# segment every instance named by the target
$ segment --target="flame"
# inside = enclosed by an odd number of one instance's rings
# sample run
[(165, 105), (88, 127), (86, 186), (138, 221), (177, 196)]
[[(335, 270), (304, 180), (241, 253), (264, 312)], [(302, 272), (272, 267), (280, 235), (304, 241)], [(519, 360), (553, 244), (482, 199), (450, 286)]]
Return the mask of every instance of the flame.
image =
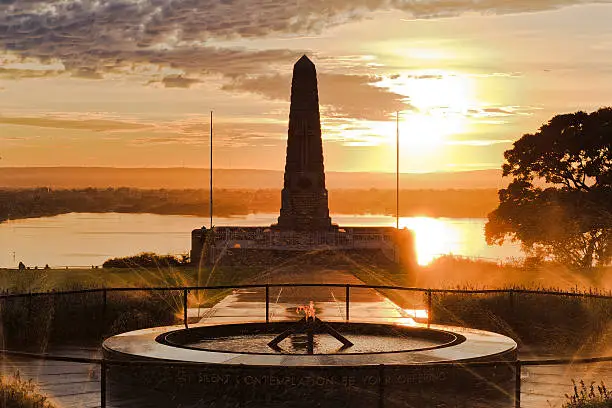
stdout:
[(296, 313), (299, 314), (302, 312), (304, 312), (306, 319), (313, 318), (314, 320), (315, 316), (315, 311), (314, 302), (310, 301), (308, 306), (304, 305), (296, 307)]

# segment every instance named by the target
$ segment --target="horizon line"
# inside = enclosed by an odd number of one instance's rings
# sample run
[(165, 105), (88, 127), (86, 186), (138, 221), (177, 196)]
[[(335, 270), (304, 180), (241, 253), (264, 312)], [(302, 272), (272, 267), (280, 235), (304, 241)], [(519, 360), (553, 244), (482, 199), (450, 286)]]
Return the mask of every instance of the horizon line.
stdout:
[[(52, 165), (48, 166), (42, 165), (17, 165), (15, 166), (0, 166), (0, 170), (9, 169), (95, 169), (118, 170), (175, 170), (179, 169), (188, 170), (209, 170), (211, 167), (197, 167), (175, 166), (151, 167), (136, 167), (114, 166), (97, 166), (75, 165)], [(482, 169), (441, 170), (437, 171), (422, 171), (424, 172), (412, 171), (402, 172), (399, 174), (412, 174), (416, 175), (446, 173), (463, 173), (472, 172), (495, 171), (501, 171), (501, 168), (486, 168)], [(275, 172), (283, 172), (285, 169), (268, 169), (246, 168), (213, 168), (213, 171), (252, 171)], [(393, 175), (396, 171), (375, 171), (327, 170), (325, 174), (336, 173), (345, 173), (388, 174)]]

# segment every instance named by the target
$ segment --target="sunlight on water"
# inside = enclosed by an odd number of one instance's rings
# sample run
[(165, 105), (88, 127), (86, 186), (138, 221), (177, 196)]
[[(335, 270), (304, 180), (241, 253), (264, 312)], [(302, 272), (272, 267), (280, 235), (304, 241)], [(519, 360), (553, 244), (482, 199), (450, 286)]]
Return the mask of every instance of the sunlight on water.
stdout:
[[(417, 255), (417, 262), (421, 265), (427, 265), (440, 256), (449, 254), (473, 258), (482, 258), (494, 261), (502, 260), (513, 257), (523, 257), (519, 244), (507, 243), (501, 246), (487, 246), (484, 235), (484, 225), (487, 219), (471, 218), (443, 218), (421, 217), (400, 217), (399, 222), (400, 228), (406, 228), (412, 230), (415, 236), (415, 248)], [(336, 215), (331, 218), (337, 224), (347, 226), (396, 226), (396, 221), (394, 217), (381, 215)]]
[(459, 254), (461, 251), (461, 242), (460, 240), (461, 232), (457, 226), (438, 219), (426, 217), (416, 217), (412, 218), (400, 218), (400, 228), (407, 228), (414, 231), (416, 240), (416, 245), (417, 260), (420, 265), (427, 265), (434, 259), (443, 254)]

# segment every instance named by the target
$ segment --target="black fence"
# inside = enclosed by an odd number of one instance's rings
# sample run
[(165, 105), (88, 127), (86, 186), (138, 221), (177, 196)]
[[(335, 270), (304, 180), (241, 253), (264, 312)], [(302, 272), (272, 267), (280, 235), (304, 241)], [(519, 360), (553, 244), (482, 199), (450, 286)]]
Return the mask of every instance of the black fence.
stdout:
[[(264, 284), (207, 286), (154, 287), (140, 288), (129, 287), (117, 288), (98, 288), (56, 292), (6, 293), (0, 295), (0, 305), (11, 299), (25, 299), (28, 305), (32, 304), (31, 300), (40, 297), (59, 297), (71, 295), (99, 295), (101, 299), (102, 317), (106, 316), (109, 295), (114, 293), (137, 292), (169, 292), (180, 293), (183, 311), (183, 325), (189, 329), (188, 314), (188, 297), (190, 292), (202, 290), (225, 290), (258, 289), (265, 291), (265, 321), (270, 322), (270, 290), (274, 288), (297, 288), (320, 287), (345, 289), (345, 319), (350, 321), (351, 301), (351, 291), (358, 289), (370, 289), (381, 291), (413, 292), (425, 294), (428, 312), (427, 325), (434, 320), (433, 311), (434, 295), (448, 294), (469, 295), (503, 294), (507, 296), (509, 304), (514, 304), (516, 295), (557, 296), (612, 301), (612, 295), (604, 293), (525, 290), (517, 289), (464, 290), (460, 289), (437, 289), (380, 285), (330, 284), (314, 284), (296, 283), (294, 284)], [(100, 399), (100, 407), (107, 408), (107, 371), (114, 366), (122, 367), (129, 366), (173, 367), (178, 366), (202, 366), (198, 363), (165, 361), (126, 361), (103, 358), (87, 358), (1, 349), (0, 354), (6, 357), (13, 357), (26, 359), (86, 364), (98, 366), (100, 371), (99, 381)], [(526, 367), (545, 366), (574, 365), (612, 362), (612, 356), (599, 356), (601, 357), (556, 359), (521, 359), (511, 362), (501, 361), (451, 363), (434, 363), (430, 365), (437, 367), (463, 368), (480, 367), (513, 366), (514, 384), (514, 407), (520, 408), (523, 390), (521, 374)], [(384, 382), (379, 380), (379, 407), (385, 407)], [(394, 367), (381, 365), (379, 370), (381, 377), (386, 369), (390, 369)], [(346, 369), (360, 369), (350, 366)]]
[(188, 328), (187, 315), (188, 294), (193, 291), (204, 290), (265, 289), (266, 322), (269, 320), (270, 288), (305, 288), (312, 287), (345, 288), (345, 312), (346, 320), (350, 320), (350, 297), (351, 289), (360, 289), (387, 290), (403, 292), (421, 292), (427, 295), (428, 320), (431, 320), (432, 306), (432, 294), (507, 294), (509, 302), (513, 302), (514, 295), (542, 295), (612, 300), (612, 295), (604, 293), (584, 292), (514, 289), (484, 289), (480, 290), (458, 289), (437, 289), (383, 285), (347, 284), (330, 284), (290, 283), (288, 284), (257, 284), (235, 285), (200, 286), (160, 287), (123, 287), (86, 289), (56, 292), (56, 291), (0, 294), (0, 299), (29, 298), (48, 296), (87, 294), (99, 293), (103, 300), (103, 312), (106, 308), (108, 293), (133, 292), (141, 291), (150, 292), (181, 292), (183, 297), (184, 323)]

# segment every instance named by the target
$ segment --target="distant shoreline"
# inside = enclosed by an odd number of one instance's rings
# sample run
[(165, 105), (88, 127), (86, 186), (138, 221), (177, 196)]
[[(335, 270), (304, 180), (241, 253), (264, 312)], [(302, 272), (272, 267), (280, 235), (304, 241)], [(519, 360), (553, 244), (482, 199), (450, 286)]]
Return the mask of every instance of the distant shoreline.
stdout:
[[(0, 189), (0, 222), (12, 219), (36, 218), (71, 213), (144, 213), (166, 215), (209, 216), (209, 191), (202, 189), (154, 189), (114, 188), (100, 189), (91, 188), (83, 189), (60, 189), (39, 188), (35, 189)], [(497, 205), (497, 189), (472, 189), (468, 190), (400, 190), (400, 216), (418, 216), (460, 218), (485, 218)], [(215, 215), (221, 217), (243, 216), (254, 213), (278, 213), (280, 206), (280, 190), (275, 189), (241, 190), (220, 189), (214, 191), (214, 207)], [(396, 215), (395, 191), (386, 189), (343, 189), (329, 191), (329, 205), (331, 214), (367, 214)]]

